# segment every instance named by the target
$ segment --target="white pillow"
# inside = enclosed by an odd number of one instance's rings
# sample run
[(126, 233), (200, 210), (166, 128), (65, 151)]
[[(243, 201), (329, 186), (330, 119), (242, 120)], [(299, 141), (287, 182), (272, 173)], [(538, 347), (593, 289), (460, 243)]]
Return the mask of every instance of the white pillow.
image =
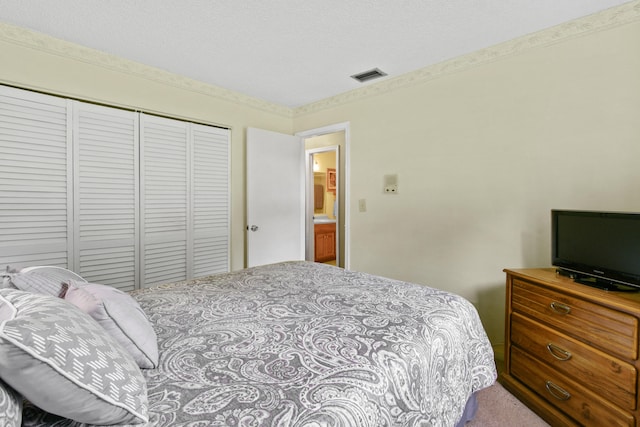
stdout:
[(15, 391), (1, 380), (0, 381), (0, 426), (5, 427), (20, 427), (22, 420), (22, 408), (23, 404), (22, 399)]
[(148, 421), (148, 404), (146, 382), (134, 360), (96, 321), (68, 302), (56, 297), (10, 289), (0, 289), (0, 377), (26, 399), (43, 410), (76, 421), (91, 424), (136, 424)]
[(69, 280), (67, 291), (64, 298), (92, 317), (131, 354), (139, 367), (148, 369), (157, 367), (159, 358), (157, 342), (157, 337), (145, 314), (137, 302), (129, 295), (111, 286)]

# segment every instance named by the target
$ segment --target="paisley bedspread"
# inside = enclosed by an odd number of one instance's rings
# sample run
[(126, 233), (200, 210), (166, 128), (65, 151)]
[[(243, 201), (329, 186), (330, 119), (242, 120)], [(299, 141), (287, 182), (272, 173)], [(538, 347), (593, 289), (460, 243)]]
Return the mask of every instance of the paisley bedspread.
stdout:
[[(160, 367), (143, 371), (148, 384), (151, 426), (306, 426), (310, 427), (409, 426), (454, 426), (460, 418), (468, 398), (475, 392), (494, 383), (496, 374), (492, 350), (474, 306), (459, 296), (437, 289), (309, 262), (286, 262), (136, 291), (132, 294), (147, 314), (157, 334), (160, 351)], [(60, 420), (47, 425), (75, 425)]]

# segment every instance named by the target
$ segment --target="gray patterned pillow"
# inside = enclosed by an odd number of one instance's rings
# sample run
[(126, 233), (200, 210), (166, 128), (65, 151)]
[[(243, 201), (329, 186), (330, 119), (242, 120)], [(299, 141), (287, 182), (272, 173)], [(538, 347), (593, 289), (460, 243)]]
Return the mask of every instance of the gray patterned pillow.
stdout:
[(136, 424), (148, 421), (148, 407), (146, 384), (137, 365), (130, 355), (90, 317), (68, 302), (55, 297), (9, 289), (0, 289), (0, 377), (33, 404), (48, 412), (77, 421), (92, 424)]
[(131, 354), (139, 367), (148, 369), (157, 367), (159, 357), (157, 342), (157, 337), (149, 321), (137, 302), (129, 295), (113, 287), (104, 285), (80, 282), (68, 280), (68, 289), (63, 299), (70, 302), (92, 317)]
[(0, 427), (20, 427), (22, 419), (22, 398), (10, 387), (1, 380), (0, 381)]

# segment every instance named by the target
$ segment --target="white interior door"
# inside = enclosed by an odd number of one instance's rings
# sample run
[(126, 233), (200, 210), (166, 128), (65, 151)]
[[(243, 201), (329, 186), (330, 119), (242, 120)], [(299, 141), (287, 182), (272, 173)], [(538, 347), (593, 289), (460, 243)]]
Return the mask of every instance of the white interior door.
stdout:
[(299, 137), (248, 127), (246, 154), (247, 204), (247, 267), (292, 260), (305, 260), (304, 210), (304, 147)]

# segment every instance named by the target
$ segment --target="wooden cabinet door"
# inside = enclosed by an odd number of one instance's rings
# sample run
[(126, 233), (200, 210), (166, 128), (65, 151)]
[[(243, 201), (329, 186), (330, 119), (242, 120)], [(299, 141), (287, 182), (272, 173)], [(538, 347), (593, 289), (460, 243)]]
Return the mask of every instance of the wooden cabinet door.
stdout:
[(317, 262), (324, 262), (332, 260), (336, 258), (336, 239), (335, 224), (316, 224), (315, 227), (314, 237), (315, 245), (315, 255), (314, 260)]

